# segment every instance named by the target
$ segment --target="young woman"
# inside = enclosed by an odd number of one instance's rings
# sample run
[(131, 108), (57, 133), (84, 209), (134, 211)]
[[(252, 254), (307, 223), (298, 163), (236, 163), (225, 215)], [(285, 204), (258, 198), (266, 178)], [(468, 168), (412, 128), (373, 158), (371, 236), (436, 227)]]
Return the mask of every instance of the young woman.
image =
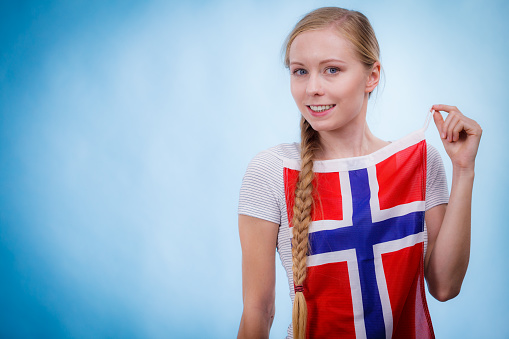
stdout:
[[(451, 299), (459, 293), (469, 262), (471, 202), (475, 159), (482, 131), (476, 122), (466, 117), (454, 106), (433, 105), (430, 111), (453, 166), (452, 188), (449, 198), (442, 161), (437, 151), (425, 143), (424, 128), (392, 143), (379, 139), (370, 132), (366, 119), (368, 98), (379, 82), (381, 68), (378, 43), (368, 19), (360, 13), (339, 8), (320, 8), (306, 15), (287, 37), (285, 63), (290, 71), (291, 92), (301, 113), (301, 143), (279, 145), (257, 155), (249, 165), (242, 184), (239, 206), (239, 231), (242, 248), (243, 296), (244, 306), (238, 338), (268, 338), (275, 311), (275, 256), (276, 248), (287, 273), (293, 305), (293, 318), (287, 337), (307, 338), (428, 338), (434, 336), (425, 298), (423, 277), (427, 281), (429, 292), (440, 301)], [(445, 122), (440, 112), (448, 113)]]

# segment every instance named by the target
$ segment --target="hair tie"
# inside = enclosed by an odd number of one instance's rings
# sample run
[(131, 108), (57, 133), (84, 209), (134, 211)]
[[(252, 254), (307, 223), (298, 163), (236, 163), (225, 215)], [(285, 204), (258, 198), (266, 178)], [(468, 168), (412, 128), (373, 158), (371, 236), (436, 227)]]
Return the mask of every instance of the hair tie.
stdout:
[(295, 293), (299, 292), (303, 292), (304, 290), (303, 285), (296, 285), (298, 286), (294, 286), (294, 289)]

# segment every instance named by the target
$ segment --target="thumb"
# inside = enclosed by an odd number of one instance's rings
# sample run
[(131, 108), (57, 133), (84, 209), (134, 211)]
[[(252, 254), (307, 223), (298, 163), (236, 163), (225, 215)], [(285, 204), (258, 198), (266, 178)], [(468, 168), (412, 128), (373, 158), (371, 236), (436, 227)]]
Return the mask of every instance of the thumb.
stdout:
[(433, 115), (433, 118), (436, 126), (441, 138), (445, 138), (445, 134), (442, 129), (443, 129), (444, 121), (442, 114), (438, 111), (435, 111)]

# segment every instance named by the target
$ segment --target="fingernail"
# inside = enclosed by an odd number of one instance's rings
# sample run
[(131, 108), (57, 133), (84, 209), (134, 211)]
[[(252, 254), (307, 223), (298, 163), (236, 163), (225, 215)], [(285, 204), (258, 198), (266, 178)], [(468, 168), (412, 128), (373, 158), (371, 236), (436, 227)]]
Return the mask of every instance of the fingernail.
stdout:
[(442, 139), (445, 139), (446, 136), (445, 133), (442, 133), (441, 136)]

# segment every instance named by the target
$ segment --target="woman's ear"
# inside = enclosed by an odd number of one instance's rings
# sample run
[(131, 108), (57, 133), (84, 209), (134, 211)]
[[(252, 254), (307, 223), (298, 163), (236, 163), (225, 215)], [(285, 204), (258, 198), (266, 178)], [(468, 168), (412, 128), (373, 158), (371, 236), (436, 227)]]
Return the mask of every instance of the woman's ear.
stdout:
[(365, 92), (370, 93), (375, 89), (378, 84), (380, 80), (380, 77), (381, 65), (379, 61), (376, 61), (371, 68), (370, 72), (368, 75), (368, 79), (367, 79)]

